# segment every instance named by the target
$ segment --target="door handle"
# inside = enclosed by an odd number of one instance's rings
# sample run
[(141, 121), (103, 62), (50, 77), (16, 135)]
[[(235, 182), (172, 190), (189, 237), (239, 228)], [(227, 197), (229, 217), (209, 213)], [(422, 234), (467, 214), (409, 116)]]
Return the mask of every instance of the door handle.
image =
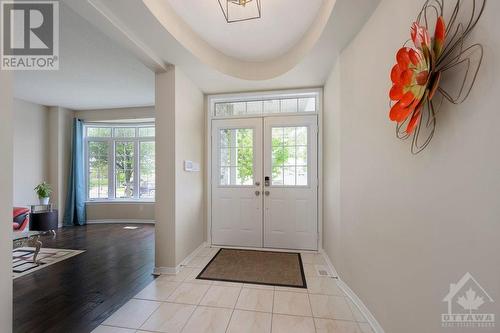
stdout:
[(255, 181), (255, 186), (260, 186), (261, 183), (258, 181), (256, 183)]
[(255, 191), (255, 195), (258, 196), (260, 195), (260, 191)]
[(270, 195), (270, 191), (265, 191), (265, 195), (268, 196)]

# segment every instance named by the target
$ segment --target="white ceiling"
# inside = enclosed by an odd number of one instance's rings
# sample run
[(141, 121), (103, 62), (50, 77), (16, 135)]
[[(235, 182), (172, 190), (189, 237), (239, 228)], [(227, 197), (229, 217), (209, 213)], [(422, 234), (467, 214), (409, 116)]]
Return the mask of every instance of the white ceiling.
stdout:
[(132, 54), (119, 45), (67, 6), (61, 3), (60, 10), (60, 71), (14, 71), (14, 97), (35, 103), (50, 106), (60, 106), (77, 110), (110, 108), (154, 105), (154, 73)]
[[(227, 24), (217, 0), (204, 1), (194, 0), (166, 0), (180, 17), (201, 37), (218, 50), (227, 55), (247, 61), (263, 61), (272, 59), (281, 55), (290, 49), (300, 40), (316, 17), (321, 6), (323, 0), (288, 0), (284, 1), (274, 0), (262, 0), (262, 14), (260, 19), (250, 20), (242, 22)], [(251, 11), (257, 2), (253, 1), (247, 5), (247, 10)]]
[[(327, 1), (335, 4), (313, 44), (293, 59), (291, 68), (276, 74), (267, 73), (263, 65), (260, 75), (268, 79), (243, 79), (220, 70), (172, 35), (144, 3), (156, 0), (61, 0), (61, 25), (60, 70), (52, 72), (15, 72), (15, 97), (46, 105), (57, 105), (79, 110), (154, 105), (154, 71), (160, 70), (168, 64), (177, 65), (206, 94), (212, 93), (322, 86), (327, 78), (338, 54), (356, 34), (381, 0), (301, 0), (262, 0), (263, 18), (252, 22), (226, 24), (216, 0), (158, 0), (175, 8), (176, 17), (186, 20), (184, 30), (190, 30), (223, 56), (236, 59), (235, 64), (247, 62), (256, 68), (267, 63), (278, 62), (286, 56), (280, 56), (296, 46), (310, 25), (319, 22), (315, 17), (325, 15), (324, 6)], [(278, 14), (279, 10), (269, 11), (278, 3), (287, 14)], [(285, 8), (284, 4), (297, 6), (304, 15), (297, 18), (297, 8)], [(278, 29), (272, 30), (274, 20)], [(323, 5), (318, 13), (313, 12)], [(225, 38), (231, 30), (230, 38)]]
[[(334, 7), (317, 41), (296, 63), (292, 68), (278, 75), (259, 80), (242, 79), (216, 69), (206, 60), (187, 49), (197, 50), (191, 45), (182, 44), (155, 16), (145, 4), (156, 3), (171, 6), (167, 0), (63, 0), (82, 16), (86, 18), (114, 40), (118, 41), (151, 67), (157, 70), (166, 63), (176, 65), (184, 71), (203, 92), (209, 94), (215, 93), (323, 86), (339, 53), (357, 33), (381, 0), (334, 0)], [(187, 24), (173, 24), (174, 34), (184, 33), (191, 28)], [(286, 0), (262, 0), (263, 12), (267, 3), (274, 1), (286, 2)], [(227, 60), (220, 60), (218, 64), (225, 65)], [(261, 72), (257, 74), (265, 76), (266, 72)], [(248, 63), (249, 67), (256, 64)], [(217, 0), (202, 0), (213, 2)], [(293, 19), (288, 24), (293, 25)], [(280, 58), (273, 60), (279, 62)]]

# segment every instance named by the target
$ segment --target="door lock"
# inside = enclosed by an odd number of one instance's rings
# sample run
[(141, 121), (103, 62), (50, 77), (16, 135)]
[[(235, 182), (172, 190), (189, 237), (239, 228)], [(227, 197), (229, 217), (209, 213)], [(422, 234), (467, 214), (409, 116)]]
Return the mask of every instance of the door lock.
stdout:
[(271, 186), (270, 185), (270, 178), (269, 176), (265, 176), (264, 186), (265, 185), (267, 187)]
[(256, 183), (255, 181), (255, 186), (260, 186), (261, 184), (258, 180)]

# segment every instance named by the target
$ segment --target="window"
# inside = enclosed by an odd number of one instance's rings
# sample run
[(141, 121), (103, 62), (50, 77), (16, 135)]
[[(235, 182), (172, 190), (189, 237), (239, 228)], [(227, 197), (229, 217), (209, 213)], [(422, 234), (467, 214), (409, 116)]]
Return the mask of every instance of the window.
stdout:
[(89, 170), (88, 175), (89, 193), (89, 197), (98, 199), (103, 198), (108, 198), (108, 158), (109, 147), (108, 142), (105, 141), (101, 142), (88, 142), (88, 166)]
[(272, 127), (272, 185), (277, 186), (308, 186), (308, 153), (307, 149), (308, 127), (303, 126), (299, 127)]
[(132, 124), (100, 124), (85, 124), (86, 179), (87, 195), (87, 200), (154, 200), (155, 196), (155, 125), (150, 123)]
[(253, 129), (220, 129), (220, 161), (219, 165), (220, 169), (220, 185), (223, 186), (253, 185), (254, 181), (254, 172)]
[(259, 100), (220, 102), (216, 102), (214, 105), (214, 117), (247, 116), (254, 116), (279, 113), (300, 113), (317, 112), (317, 96), (309, 94), (303, 97), (293, 97), (285, 96), (278, 98), (263, 100)]

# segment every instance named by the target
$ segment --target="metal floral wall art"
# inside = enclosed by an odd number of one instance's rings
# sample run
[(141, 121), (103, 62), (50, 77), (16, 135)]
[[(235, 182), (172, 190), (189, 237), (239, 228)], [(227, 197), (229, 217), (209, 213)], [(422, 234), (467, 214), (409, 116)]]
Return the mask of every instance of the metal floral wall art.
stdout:
[[(389, 118), (397, 123), (396, 130), (397, 137), (404, 140), (412, 137), (411, 153), (417, 154), (427, 147), (433, 137), (436, 126), (436, 115), (444, 100), (454, 104), (460, 104), (469, 96), (476, 79), (483, 57), (483, 47), (479, 43), (466, 45), (467, 38), (476, 25), (484, 11), (486, 0), (455, 0), (455, 6), (448, 9), (450, 14), (445, 15), (445, 9), (444, 0), (427, 0), (412, 26), (410, 30), (411, 37), (396, 54), (397, 62), (392, 69), (390, 76), (393, 84), (389, 94), (391, 100)], [(434, 30), (432, 39), (429, 30), (431, 26)]]

